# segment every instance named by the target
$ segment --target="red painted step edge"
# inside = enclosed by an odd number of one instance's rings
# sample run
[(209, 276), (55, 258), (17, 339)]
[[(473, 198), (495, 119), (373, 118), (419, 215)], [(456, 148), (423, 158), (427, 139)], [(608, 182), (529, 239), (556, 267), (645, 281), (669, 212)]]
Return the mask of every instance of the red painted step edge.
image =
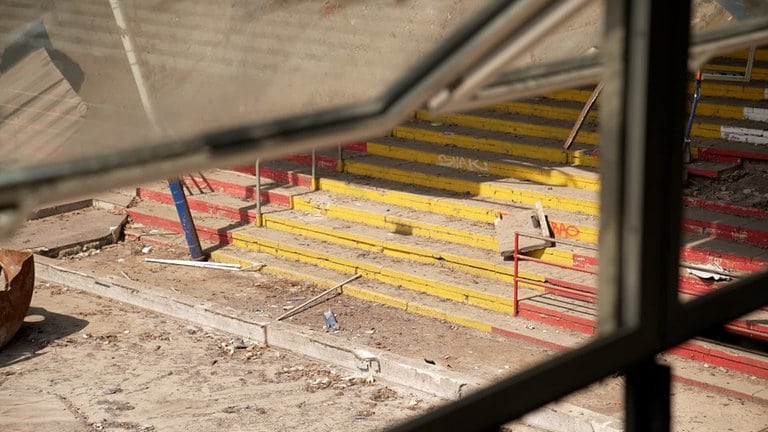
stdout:
[(691, 207), (701, 208), (734, 215), (751, 217), (755, 218), (768, 219), (768, 211), (762, 209), (742, 206), (705, 200), (696, 198), (684, 197), (683, 202), (684, 206)]

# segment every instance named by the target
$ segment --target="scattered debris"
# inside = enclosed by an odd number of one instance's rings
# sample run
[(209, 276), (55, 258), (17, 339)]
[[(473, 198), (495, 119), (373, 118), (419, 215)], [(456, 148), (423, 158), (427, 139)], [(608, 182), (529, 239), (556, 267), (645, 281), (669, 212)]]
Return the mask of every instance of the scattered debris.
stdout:
[(687, 272), (702, 279), (711, 279), (717, 281), (725, 281), (733, 279), (729, 274), (727, 274), (721, 266), (715, 263), (716, 264), (711, 264), (692, 266), (687, 266)]
[(355, 419), (360, 419), (358, 420), (366, 419), (372, 416), (376, 413), (374, 411), (366, 409), (365, 409), (358, 411), (355, 417)]
[(324, 317), (326, 322), (325, 330), (328, 332), (332, 332), (334, 333), (339, 331), (339, 326), (334, 314), (333, 313), (330, 308), (324, 313)]
[(515, 252), (515, 234), (519, 232), (517, 250), (520, 254), (555, 246), (554, 242), (548, 239), (553, 239), (548, 220), (541, 202), (537, 202), (531, 213), (521, 212), (512, 215), (500, 213), (494, 223), (499, 243), (499, 251), (504, 260), (512, 260)]
[(428, 364), (432, 365), (436, 365), (436, 362), (434, 360), (428, 359), (425, 358), (424, 361)]
[(145, 246), (141, 249), (141, 253), (146, 254), (150, 253), (151, 249), (152, 251), (152, 246)]
[(399, 399), (399, 394), (390, 388), (385, 386), (376, 390), (370, 397), (371, 400), (379, 402), (388, 401), (393, 401)]

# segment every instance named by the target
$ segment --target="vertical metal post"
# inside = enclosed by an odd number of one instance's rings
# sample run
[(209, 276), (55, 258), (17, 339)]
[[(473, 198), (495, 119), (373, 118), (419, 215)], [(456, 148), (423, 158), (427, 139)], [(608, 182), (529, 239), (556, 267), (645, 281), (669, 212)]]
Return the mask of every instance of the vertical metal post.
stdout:
[(666, 432), (670, 430), (671, 416), (670, 410), (671, 400), (670, 394), (671, 388), (671, 369), (667, 366), (658, 364), (652, 359), (636, 365), (627, 371), (626, 387), (625, 391), (626, 397), (626, 410), (625, 423), (627, 432)]
[(338, 152), (337, 171), (339, 172), (343, 172), (344, 170), (343, 145), (339, 144), (338, 147)]
[[(622, 328), (640, 328), (655, 340), (664, 338), (670, 308), (678, 307), (677, 290), (680, 238), (682, 153), (679, 149), (684, 136), (686, 114), (687, 62), (690, 2), (669, 3), (663, 0), (623, 0), (606, 2), (605, 81), (603, 92), (605, 105), (601, 111), (601, 202), (599, 328), (603, 334)], [(660, 28), (668, 29), (664, 32), (650, 31)]]
[[(603, 93), (606, 104), (601, 111), (601, 203), (599, 314), (599, 332), (608, 333), (622, 329), (635, 331), (651, 346), (662, 346), (669, 336), (671, 317), (679, 307), (677, 292), (679, 256), (683, 156), (680, 147), (685, 135), (688, 39), (691, 2), (670, 2), (663, 0), (606, 0), (606, 33), (604, 53), (606, 75)], [(669, 370), (656, 364), (653, 356), (626, 370), (627, 384), (625, 390), (627, 431), (669, 431)]]
[(518, 307), (519, 299), (518, 291), (519, 287), (518, 281), (519, 259), (518, 255), (519, 245), (519, 233), (515, 230), (514, 237), (514, 245), (513, 260), (514, 264), (513, 283), (513, 296), (514, 316), (517, 316), (519, 313)]
[(168, 179), (170, 190), (185, 236), (192, 260), (204, 260), (205, 256), (202, 249), (184, 192), (179, 178)]
[(313, 191), (317, 190), (316, 171), (316, 149), (314, 148), (312, 149), (311, 158), (311, 177), (312, 189)]
[(260, 227), (263, 225), (261, 203), (261, 187), (260, 164), (260, 159), (257, 159), (255, 163), (256, 188), (256, 200), (257, 218), (256, 225)]
[(695, 80), (695, 87), (686, 129), (684, 138), (683, 153), (683, 163), (690, 163), (691, 155), (690, 156), (691, 133), (696, 111), (701, 95), (701, 88), (703, 76), (701, 70), (696, 73)]

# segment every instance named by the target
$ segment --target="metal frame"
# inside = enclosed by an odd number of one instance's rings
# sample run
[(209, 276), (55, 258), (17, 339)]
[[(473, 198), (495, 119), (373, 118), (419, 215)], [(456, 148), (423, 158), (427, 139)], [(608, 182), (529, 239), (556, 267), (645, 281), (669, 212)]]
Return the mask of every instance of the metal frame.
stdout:
[[(690, 2), (669, 2), (662, 0), (607, 0), (607, 25), (602, 54), (604, 86), (601, 115), (601, 251), (599, 339), (392, 429), (396, 431), (492, 430), (537, 408), (617, 372), (626, 372), (626, 425), (628, 431), (664, 431), (669, 429), (669, 369), (654, 363), (655, 354), (722, 325), (768, 303), (768, 274), (752, 275), (682, 305), (676, 298), (681, 204), (682, 155), (680, 149), (684, 127), (687, 65), (694, 70), (712, 55), (768, 41), (768, 19), (756, 20), (726, 31), (698, 36), (689, 50), (688, 37)], [(264, 159), (384, 133), (436, 94), (432, 105), (439, 108), (459, 81), (475, 66), (504, 51), (499, 48), (511, 38), (525, 36), (520, 27), (541, 12), (560, 3), (553, 0), (496, 1), (381, 98), (349, 107), (250, 127), (229, 130), (90, 160), (0, 172), (0, 227), (7, 233), (37, 203), (62, 199), (155, 177), (159, 179), (207, 167), (237, 163), (245, 158)], [(583, 83), (600, 69), (597, 60), (589, 57), (569, 72), (567, 63), (537, 67), (505, 75), (454, 108), (465, 109), (488, 100)], [(578, 77), (577, 81), (561, 82), (567, 76)]]
[[(493, 65), (495, 56), (504, 54), (504, 43), (520, 38), (534, 39), (549, 22), (543, 10), (559, 10), (567, 0), (497, 0), (477, 15), (381, 96), (373, 100), (341, 108), (254, 125), (213, 132), (205, 135), (168, 141), (93, 158), (28, 167), (11, 167), (0, 172), (0, 238), (8, 236), (36, 206), (141, 181), (173, 177), (179, 173), (239, 163), (244, 159), (269, 159), (320, 147), (384, 134), (417, 109), (427, 105), (436, 108), (443, 106), (443, 100), (451, 99), (451, 91), (464, 81), (472, 81), (471, 71), (486, 73), (482, 65)], [(599, 80), (600, 60), (596, 55), (559, 63), (542, 65), (508, 73), (498, 70), (493, 72), (500, 75), (492, 83), (479, 88), (461, 103), (455, 105), (455, 110), (464, 110), (515, 97), (523, 97), (581, 84), (594, 84)], [(692, 70), (714, 55), (768, 41), (768, 16), (698, 36), (690, 50), (689, 61)], [(485, 83), (493, 73), (473, 82)]]
[(169, 177), (183, 171), (193, 171), (215, 166), (236, 164), (247, 158), (265, 160), (318, 147), (385, 134), (414, 111), (424, 106), (426, 100), (465, 74), (467, 70), (488, 56), (512, 37), (519, 36), (518, 29), (534, 14), (559, 0), (497, 0), (471, 20), (378, 99), (341, 108), (256, 125), (219, 131), (196, 137), (175, 140), (96, 158), (3, 170), (0, 174), (0, 238), (8, 236), (36, 206), (46, 203), (136, 182)]
[(753, 46), (749, 49), (747, 56), (745, 68), (744, 72), (720, 71), (716, 69), (703, 69), (703, 77), (708, 80), (723, 81), (738, 82), (747, 83), (751, 81), (751, 76), (755, 58), (756, 48), (757, 47)]
[(754, 275), (684, 304), (676, 300), (680, 239), (681, 189), (683, 166), (679, 144), (684, 136), (687, 72), (689, 2), (667, 2), (663, 0), (618, 0), (608, 2), (605, 42), (605, 84), (601, 116), (601, 250), (599, 338), (587, 345), (546, 362), (392, 429), (397, 432), (458, 430), (473, 431), (491, 431), (537, 408), (621, 370), (626, 374), (625, 402), (627, 431), (668, 431), (670, 426), (670, 369), (655, 362), (656, 354), (736, 318), (768, 303), (768, 274)]

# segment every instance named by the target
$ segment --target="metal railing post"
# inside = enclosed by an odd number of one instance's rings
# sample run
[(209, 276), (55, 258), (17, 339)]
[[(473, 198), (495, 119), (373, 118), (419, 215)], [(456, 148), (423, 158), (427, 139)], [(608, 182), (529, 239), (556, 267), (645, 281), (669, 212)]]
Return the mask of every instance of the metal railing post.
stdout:
[(256, 203), (257, 219), (256, 223), (258, 227), (261, 227), (263, 223), (262, 219), (261, 198), (261, 188), (260, 165), (260, 159), (257, 159), (255, 163), (256, 187)]
[(519, 246), (519, 233), (516, 231), (514, 234), (514, 247), (513, 258), (514, 262), (513, 285), (513, 303), (514, 309), (513, 316), (517, 316), (519, 312), (518, 307), (518, 272), (519, 260), (518, 256)]
[(189, 250), (192, 259), (197, 261), (205, 259), (193, 219), (179, 178), (168, 179), (169, 186), (179, 218), (186, 240)]
[(316, 149), (312, 147), (312, 151), (311, 156), (312, 156), (311, 167), (311, 175), (312, 189), (313, 191), (317, 190), (316, 169)]

